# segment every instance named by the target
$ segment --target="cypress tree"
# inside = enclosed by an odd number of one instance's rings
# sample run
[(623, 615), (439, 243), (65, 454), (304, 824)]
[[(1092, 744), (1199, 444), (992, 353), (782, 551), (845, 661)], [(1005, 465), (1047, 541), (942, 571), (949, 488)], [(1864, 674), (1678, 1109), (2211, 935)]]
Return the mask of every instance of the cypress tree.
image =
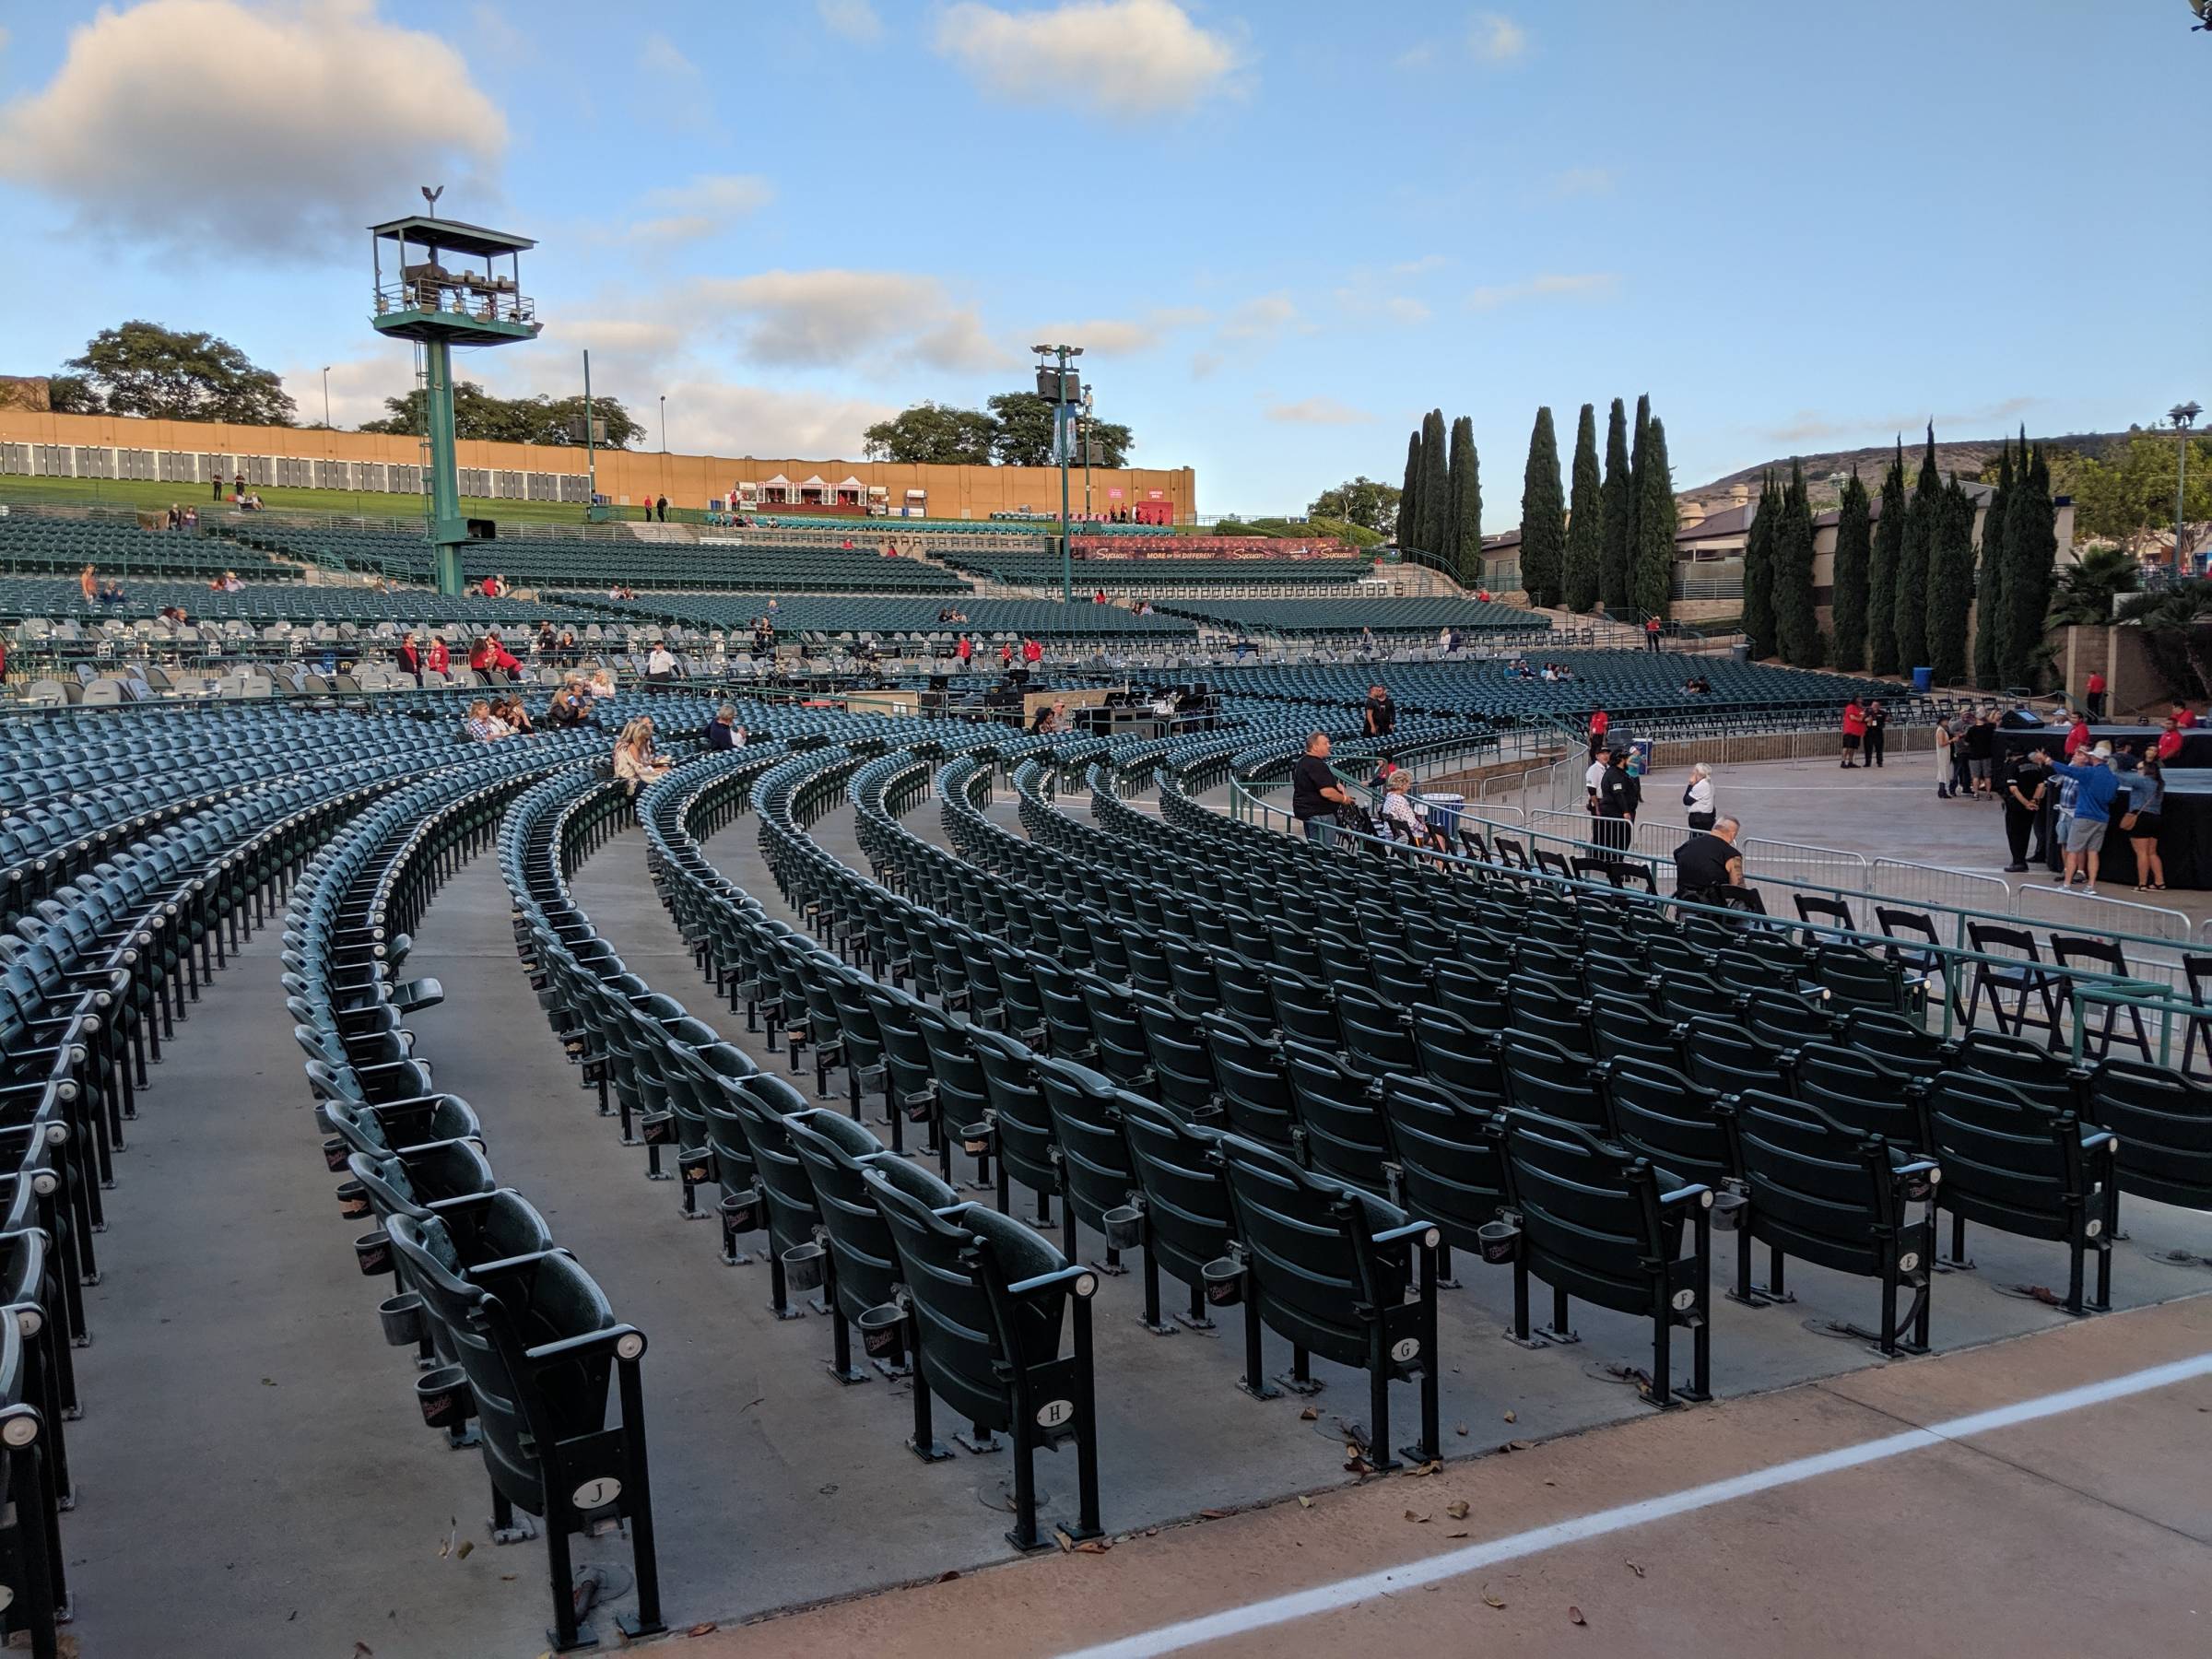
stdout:
[(1876, 524), (1868, 574), (1867, 628), (1868, 671), (1877, 675), (1896, 674), (1900, 668), (1894, 621), (1896, 578), (1907, 513), (1907, 489), (1900, 439), (1882, 487), (1880, 514)]
[(1865, 667), (1868, 617), (1868, 590), (1872, 529), (1868, 494), (1854, 466), (1841, 495), (1833, 563), (1832, 662), (1836, 668), (1855, 671)]
[(1925, 623), (1930, 663), (1938, 684), (1954, 684), (1966, 678), (1971, 660), (1967, 620), (1975, 588), (1971, 535), (1972, 507), (1953, 474), (1937, 499), (1930, 545), (1930, 565)]
[(1772, 571), (1773, 606), (1777, 639), (1782, 656), (1793, 667), (1818, 666), (1823, 653), (1812, 594), (1814, 534), (1808, 494), (1800, 465), (1794, 460), (1791, 479), (1786, 487), (1773, 546)]
[(1990, 690), (2002, 686), (2003, 639), (2007, 626), (2005, 598), (2006, 559), (2004, 532), (2007, 499), (2012, 486), (2012, 452), (2008, 438), (2002, 449), (1998, 479), (1983, 513), (1976, 577), (1974, 662), (1974, 679), (1978, 688)]
[(1631, 515), (1629, 544), (1630, 550), (1629, 571), (1630, 598), (1632, 605), (1639, 579), (1636, 564), (1643, 545), (1640, 522), (1643, 499), (1650, 419), (1650, 401), (1647, 394), (1639, 396), (1630, 433), (1630, 488)]
[(1598, 462), (1593, 405), (1586, 403), (1581, 407), (1571, 476), (1571, 491), (1562, 600), (1570, 612), (1588, 611), (1599, 597), (1605, 524), (1603, 492)]
[(1924, 455), (1907, 512), (1898, 565), (1892, 618), (1900, 673), (1931, 664), (1926, 629), (1928, 594), (1934, 549), (1941, 521), (1941, 482), (1937, 472), (1931, 423)]
[(1449, 524), (1450, 491), (1446, 428), (1441, 411), (1433, 408), (1423, 419), (1421, 430), (1421, 488), (1420, 513), (1417, 533), (1421, 549), (1442, 559)]
[(1773, 596), (1773, 562), (1779, 504), (1771, 473), (1764, 477), (1749, 530), (1744, 559), (1744, 628), (1753, 659), (1759, 660), (1777, 654)]
[(1644, 434), (1637, 519), (1637, 548), (1633, 603), (1639, 611), (1664, 618), (1669, 614), (1674, 570), (1675, 539), (1677, 519), (1663, 424), (1657, 418), (1652, 418)]
[(2011, 629), (2007, 642), (2013, 655), (1999, 665), (2006, 684), (2030, 684), (2043, 643), (2056, 549), (2053, 510), (2047, 463), (2040, 447), (2030, 452), (2023, 436), (2024, 480), (2018, 477), (2007, 507), (2006, 537), (2011, 557), (2005, 585)]
[(1416, 429), (1410, 435), (1402, 491), (1395, 522), (1395, 538), (1401, 550), (1412, 547), (1415, 530), (1418, 523), (1418, 500), (1421, 479), (1420, 476), (1421, 452), (1419, 430)]
[(1565, 512), (1552, 411), (1540, 406), (1534, 423), (1525, 469), (1521, 528), (1523, 584), (1533, 606), (1548, 606), (1559, 604), (1566, 550)]
[(1464, 416), (1453, 421), (1449, 440), (1450, 534), (1455, 568), (1462, 586), (1480, 586), (1483, 579), (1479, 465), (1471, 418)]
[(1599, 578), (1599, 599), (1606, 606), (1623, 611), (1629, 606), (1633, 553), (1634, 514), (1633, 481), (1629, 452), (1627, 421), (1623, 401), (1616, 397), (1611, 403), (1606, 444), (1603, 495), (1603, 534)]

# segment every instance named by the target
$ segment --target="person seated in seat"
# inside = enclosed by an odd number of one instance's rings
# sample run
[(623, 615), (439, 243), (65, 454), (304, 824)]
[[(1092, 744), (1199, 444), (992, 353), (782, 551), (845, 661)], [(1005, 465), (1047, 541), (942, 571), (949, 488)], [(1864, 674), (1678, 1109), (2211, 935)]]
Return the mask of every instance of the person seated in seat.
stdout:
[(567, 730), (593, 724), (582, 677), (570, 673), (557, 688), (549, 701), (546, 720), (547, 729)]
[(618, 735), (613, 750), (613, 768), (616, 778), (627, 785), (629, 794), (634, 795), (639, 789), (663, 776), (668, 769), (668, 763), (655, 755), (653, 747), (653, 723), (649, 717), (641, 717), (626, 725)]
[(103, 607), (118, 606), (124, 602), (124, 593), (119, 582), (111, 579), (100, 587), (99, 601)]
[(745, 747), (748, 739), (744, 728), (737, 724), (737, 712), (735, 706), (725, 702), (719, 707), (715, 716), (706, 728), (704, 738), (706, 747), (712, 750), (730, 750)]
[(617, 682), (612, 668), (603, 663), (595, 668), (586, 683), (586, 692), (593, 702), (612, 700), (617, 694)]
[(507, 725), (512, 734), (533, 733), (535, 726), (520, 695), (512, 693), (503, 700), (493, 700), (492, 713)]
[(1401, 768), (1390, 771), (1384, 785), (1385, 791), (1379, 816), (1393, 839), (1437, 850), (1446, 850), (1441, 838), (1430, 825), (1411, 799), (1412, 776)]
[(1697, 830), (1674, 851), (1677, 870), (1677, 897), (1704, 903), (1719, 903), (1722, 888), (1743, 886), (1743, 857), (1735, 846), (1740, 826), (1735, 818), (1724, 817), (1717, 820), (1710, 830)]
[(1033, 735), (1049, 735), (1067, 730), (1065, 701), (1060, 700), (1047, 708), (1041, 706), (1033, 719), (1030, 731)]
[(470, 703), (464, 734), (472, 741), (484, 742), (496, 741), (509, 735), (506, 726), (493, 715), (488, 700), (479, 699)]

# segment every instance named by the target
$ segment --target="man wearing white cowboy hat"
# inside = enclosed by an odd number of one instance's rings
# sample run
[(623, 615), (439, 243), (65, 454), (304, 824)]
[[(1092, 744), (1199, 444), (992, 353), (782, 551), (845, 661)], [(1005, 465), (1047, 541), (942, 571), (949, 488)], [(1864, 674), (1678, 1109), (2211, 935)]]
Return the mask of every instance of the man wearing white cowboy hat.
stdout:
[(2113, 751), (2109, 741), (2098, 743), (2088, 755), (2089, 764), (2073, 765), (2053, 762), (2046, 750), (2037, 750), (2033, 759), (2051, 769), (2053, 775), (2074, 782), (2072, 818), (2065, 840), (2064, 869), (2059, 880), (2070, 888), (2077, 870), (2086, 867), (2085, 895), (2095, 896), (2101, 849), (2108, 828), (2112, 804), (2120, 792), (2120, 781), (2109, 764)]

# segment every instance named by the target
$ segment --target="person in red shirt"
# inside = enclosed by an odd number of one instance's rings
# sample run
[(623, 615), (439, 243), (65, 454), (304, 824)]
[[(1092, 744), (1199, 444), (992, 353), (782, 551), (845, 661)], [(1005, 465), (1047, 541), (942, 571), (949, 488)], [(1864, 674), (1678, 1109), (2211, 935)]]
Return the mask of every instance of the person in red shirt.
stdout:
[(2091, 671), (2086, 684), (2086, 700), (2088, 716), (2092, 722), (2102, 722), (2106, 716), (2107, 679), (2101, 671)]
[(1589, 718), (1588, 734), (1588, 748), (1591, 758), (1595, 759), (1606, 747), (1606, 736), (1609, 729), (1609, 718), (1605, 709), (1600, 707), (1593, 711)]
[(425, 669), (429, 672), (443, 675), (449, 672), (450, 655), (447, 645), (442, 638), (434, 636), (424, 662)]
[(1044, 652), (1041, 642), (1033, 638), (1025, 639), (1021, 651), (1024, 664), (1033, 668), (1041, 662)]
[(1014, 653), (1014, 647), (1010, 641), (1002, 641), (999, 651), (999, 659), (1003, 669), (1011, 667)]
[(2172, 717), (2180, 729), (2185, 731), (2192, 729), (2197, 724), (2197, 718), (2183, 701), (2177, 700), (2172, 706)]
[(1841, 769), (1853, 769), (1856, 764), (1855, 759), (1865, 732), (1865, 715), (1860, 704), (1854, 697), (1846, 703), (1841, 715)]
[(1644, 625), (1648, 650), (1656, 654), (1661, 649), (1661, 624), (1656, 616), (1648, 617)]
[(956, 648), (956, 654), (963, 668), (967, 667), (971, 662), (973, 651), (972, 641), (968, 635), (964, 634), (959, 637)]
[(2064, 743), (2064, 753), (2066, 764), (2076, 764), (2078, 753), (2088, 747), (2090, 742), (2090, 726), (2086, 716), (2077, 710), (2074, 722)]
[(2170, 717), (2163, 724), (2163, 728), (2156, 743), (2156, 754), (2161, 764), (2169, 762), (2181, 751), (2183, 740), (2182, 730), (2175, 719)]

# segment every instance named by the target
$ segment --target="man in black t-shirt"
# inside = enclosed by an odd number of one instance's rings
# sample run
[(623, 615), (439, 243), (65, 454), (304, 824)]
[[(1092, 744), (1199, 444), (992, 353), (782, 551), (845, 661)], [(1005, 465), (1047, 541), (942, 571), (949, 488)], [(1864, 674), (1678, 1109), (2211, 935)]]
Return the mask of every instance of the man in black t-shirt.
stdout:
[(1677, 897), (1699, 902), (1718, 902), (1720, 887), (1743, 885), (1742, 857), (1733, 844), (1740, 829), (1736, 819), (1723, 817), (1710, 830), (1695, 832), (1673, 853), (1677, 873)]
[(1972, 796), (1979, 799), (1994, 798), (1992, 759), (1996, 731), (1995, 713), (1992, 711), (1979, 717), (1969, 716), (1972, 723), (1965, 730), (1962, 739)]
[(1350, 803), (1349, 794), (1337, 782), (1328, 761), (1332, 743), (1326, 733), (1315, 732), (1310, 735), (1304, 755), (1294, 766), (1292, 775), (1292, 810), (1308, 840), (1327, 842), (1336, 806)]
[(1387, 738), (1394, 731), (1395, 707), (1384, 687), (1377, 685), (1371, 687), (1363, 712), (1365, 735), (1373, 738)]
[(1599, 845), (1615, 852), (1625, 851), (1630, 844), (1633, 833), (1632, 820), (1640, 802), (1640, 784), (1627, 772), (1628, 749), (1608, 750), (1606, 768), (1595, 788), (1595, 839)]

